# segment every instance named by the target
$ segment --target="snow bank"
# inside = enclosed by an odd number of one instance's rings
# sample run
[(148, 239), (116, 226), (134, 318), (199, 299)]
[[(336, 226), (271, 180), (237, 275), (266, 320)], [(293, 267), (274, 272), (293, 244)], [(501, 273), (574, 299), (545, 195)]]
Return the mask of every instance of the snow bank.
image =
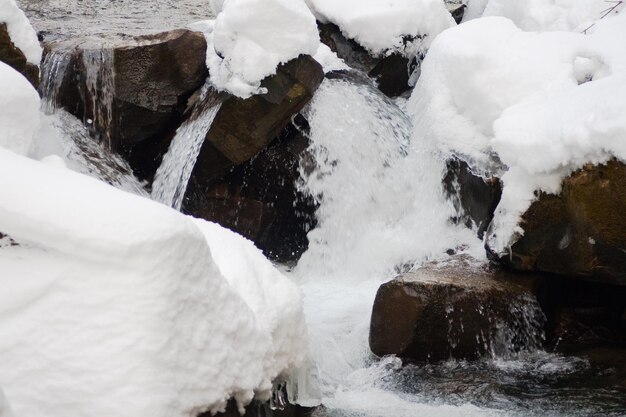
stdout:
[(4, 147), (22, 155), (27, 155), (31, 150), (34, 136), (39, 127), (40, 108), (40, 100), (37, 93), (29, 82), (22, 75), (6, 64), (0, 61), (0, 147)]
[[(261, 255), (249, 242), (216, 226), (203, 224), (201, 231), (193, 220), (158, 203), (118, 190), (92, 178), (23, 157), (0, 148), (0, 229), (22, 244), (0, 248), (0, 356), (0, 382), (16, 416), (96, 416), (193, 416), (207, 409), (218, 412), (232, 395), (245, 405), (256, 394), (261, 398), (269, 397), (272, 379), (300, 364), (306, 339), (298, 290), (260, 259)], [(229, 254), (212, 257), (207, 241), (228, 243)], [(272, 286), (255, 299), (247, 288), (261, 289), (272, 280)]]
[(35, 31), (32, 27), (27, 17), (19, 8), (14, 0), (0, 0), (0, 23), (6, 23), (9, 34), (13, 42), (24, 54), (29, 62), (35, 65), (39, 65), (42, 57), (42, 50)]
[(0, 391), (0, 417), (13, 417), (13, 414), (9, 404), (1, 388)]
[(404, 52), (412, 46), (405, 44), (405, 38), (425, 37), (414, 46), (427, 48), (435, 37), (440, 32), (454, 25), (454, 21), (446, 9), (443, 0), (389, 0), (385, 1), (375, 0), (307, 0), (311, 9), (320, 21), (333, 23), (340, 27), (344, 35), (356, 41), (375, 55), (381, 54), (387, 51), (399, 51)]
[(350, 68), (343, 60), (338, 57), (336, 53), (331, 50), (326, 44), (320, 43), (317, 51), (313, 57), (316, 61), (322, 65), (324, 73), (327, 73), (333, 71), (349, 70)]
[(502, 178), (504, 183), (503, 197), (494, 220), (491, 247), (502, 252), (521, 231), (518, 225), (519, 217), (535, 198), (534, 190), (558, 193), (562, 178), (587, 162), (599, 163), (614, 157), (626, 160), (626, 68), (626, 50), (622, 44), (626, 36), (626, 13), (599, 20), (587, 35), (569, 32), (524, 32), (507, 19), (495, 17), (473, 20), (443, 33), (435, 40), (422, 67), (422, 74), (411, 100), (417, 108), (416, 128), (438, 141), (445, 151), (462, 155), (475, 167), (487, 171), (493, 171), (495, 166), (501, 166), (505, 172)]
[(213, 25), (205, 25), (208, 45), (207, 54), (207, 64), (212, 82), (219, 90), (226, 90), (241, 97), (245, 97), (265, 92), (260, 87), (261, 80), (268, 76), (275, 74), (279, 64), (284, 63), (302, 54), (313, 55), (318, 50), (319, 38), (315, 18), (310, 12), (303, 0), (226, 0), (212, 2), (212, 8), (220, 11)]
[(593, 0), (490, 0), (485, 6), (483, 16), (502, 16), (511, 19), (519, 28), (529, 31), (572, 31), (581, 32), (602, 16), (604, 10), (612, 6), (611, 2)]

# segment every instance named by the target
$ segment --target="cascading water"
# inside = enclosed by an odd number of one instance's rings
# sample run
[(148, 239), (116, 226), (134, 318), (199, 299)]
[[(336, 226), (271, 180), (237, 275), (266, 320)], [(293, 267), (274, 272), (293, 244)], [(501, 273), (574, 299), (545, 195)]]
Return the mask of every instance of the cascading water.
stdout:
[(221, 106), (220, 99), (206, 84), (201, 92), (201, 105), (195, 106), (189, 118), (179, 127), (161, 164), (156, 173), (152, 190), (152, 198), (177, 210), (181, 209), (185, 192), (200, 150), (208, 132)]
[[(36, 156), (41, 157), (51, 154), (63, 155), (65, 164), (71, 169), (93, 177), (129, 192), (146, 196), (145, 184), (136, 178), (127, 162), (109, 150), (106, 146), (90, 136), (88, 128), (93, 127), (93, 120), (86, 120), (88, 127), (75, 117), (59, 108), (59, 94), (71, 64), (73, 44), (58, 44), (47, 53), (41, 66), (42, 72), (40, 88), (42, 110), (45, 115), (42, 121), (41, 134), (47, 147), (36, 150)], [(83, 61), (88, 73), (87, 84), (92, 94), (92, 106), (97, 109), (99, 123), (109, 123), (112, 104), (110, 97), (113, 86), (112, 71), (112, 53), (95, 49)]]
[[(419, 110), (429, 104), (415, 96), (407, 103), (389, 100), (368, 83), (349, 78), (324, 80), (306, 112), (311, 129), (309, 152), (315, 156), (316, 165), (313, 171), (303, 168), (301, 189), (319, 200), (318, 227), (309, 233), (310, 247), (291, 274), (303, 290), (313, 358), (317, 363), (324, 407), (319, 416), (414, 417), (418, 415), (443, 416), (533, 415), (524, 400), (520, 406), (506, 391), (522, 392), (539, 378), (566, 378), (584, 373), (587, 365), (582, 360), (569, 360), (535, 350), (541, 343), (543, 317), (535, 300), (518, 299), (511, 303), (511, 313), (518, 318), (511, 323), (494, 322), (495, 342), (487, 348), (489, 356), (478, 362), (451, 361), (439, 365), (403, 366), (398, 358), (376, 359), (370, 352), (367, 340), (372, 307), (377, 288), (399, 272), (417, 267), (427, 261), (444, 262), (450, 257), (446, 253), (463, 254), (484, 263), (484, 250), (474, 231), (455, 225), (450, 219), (456, 215), (454, 204), (444, 196), (442, 182), (446, 158), (429, 139), (421, 135)], [(553, 415), (573, 415), (571, 410), (564, 412), (550, 404), (536, 400), (533, 409), (550, 409)], [(461, 382), (452, 377), (451, 373), (458, 374)], [(552, 388), (547, 384), (543, 389), (549, 392)]]

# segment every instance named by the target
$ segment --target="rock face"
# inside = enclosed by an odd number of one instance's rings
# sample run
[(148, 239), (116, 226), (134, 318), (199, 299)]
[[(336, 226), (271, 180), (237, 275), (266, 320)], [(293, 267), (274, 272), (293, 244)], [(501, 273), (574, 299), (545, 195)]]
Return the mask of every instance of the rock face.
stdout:
[(600, 282), (605, 282), (618, 285), (626, 285), (626, 191), (626, 165), (616, 161), (611, 161), (604, 165), (588, 166), (575, 172), (563, 181), (561, 196), (542, 193), (522, 217), (521, 226), (524, 230), (524, 235), (510, 248), (510, 252), (499, 258), (490, 250), (491, 257), (513, 269), (521, 271), (541, 271)]
[[(547, 276), (539, 292), (539, 301), (547, 317), (546, 332), (547, 350), (560, 352), (568, 354), (577, 353), (589, 349), (606, 348), (615, 349), (626, 349), (626, 287), (573, 279), (568, 277)], [(626, 350), (621, 353), (626, 354)]]
[(293, 126), (287, 128), (291, 121), (311, 98), (323, 79), (323, 71), (320, 65), (309, 56), (301, 56), (279, 68), (277, 74), (263, 81), (262, 86), (268, 89), (268, 94), (255, 96), (245, 99), (230, 97), (223, 102), (202, 146), (188, 185), (183, 204), (183, 211), (194, 216), (217, 222), (251, 239), (271, 258), (284, 261), (296, 259), (307, 247), (306, 233), (314, 224), (315, 205), (296, 191), (295, 182), (299, 178), (298, 167), (300, 157), (308, 146), (308, 139)]
[(531, 289), (533, 281), (529, 279), (515, 283), (516, 278), (506, 277), (504, 273), (462, 263), (443, 267), (425, 267), (415, 272), (402, 275), (380, 287), (376, 296), (372, 316), (369, 341), (372, 352), (380, 356), (393, 354), (410, 361), (437, 361), (451, 358), (475, 359), (487, 354), (500, 355), (524, 349), (533, 349), (540, 346), (543, 333), (544, 316)]
[(235, 167), (227, 174), (211, 182), (206, 191), (198, 195), (188, 194), (185, 211), (216, 222), (235, 231), (252, 240), (270, 259), (285, 262), (296, 260), (308, 247), (307, 233), (316, 225), (315, 214), (316, 206), (312, 198), (299, 193), (295, 185), (300, 177), (298, 171), (301, 157), (306, 154), (309, 140), (291, 124), (270, 146), (242, 165)]
[(0, 60), (12, 67), (23, 75), (37, 89), (39, 85), (39, 67), (28, 62), (26, 57), (20, 49), (14, 45), (9, 35), (7, 25), (4, 23), (0, 23)]
[(65, 70), (62, 74), (51, 74), (55, 79), (48, 83), (47, 89), (57, 89), (50, 93), (58, 104), (86, 122), (91, 121), (92, 132), (114, 150), (130, 158), (136, 145), (146, 141), (156, 141), (179, 124), (189, 96), (203, 85), (207, 72), (205, 64), (206, 42), (202, 33), (185, 30), (175, 30), (159, 34), (95, 44), (84, 41), (49, 45), (46, 49), (45, 67), (50, 66), (62, 57)]
[(410, 90), (409, 81), (410, 76), (417, 64), (396, 53), (383, 57), (374, 57), (369, 54), (367, 50), (353, 40), (345, 38), (338, 26), (331, 23), (324, 24), (318, 22), (318, 26), (320, 34), (320, 39), (324, 43), (351, 67), (364, 72), (374, 79), (380, 90), (389, 97), (396, 97)]
[(456, 223), (461, 223), (477, 230), (479, 238), (483, 238), (484, 234), (494, 215), (495, 210), (501, 198), (502, 192), (502, 183), (497, 177), (485, 178), (473, 173), (467, 163), (457, 158), (452, 158), (447, 161), (447, 173), (443, 181), (445, 191), (452, 200), (458, 214), (453, 220)]

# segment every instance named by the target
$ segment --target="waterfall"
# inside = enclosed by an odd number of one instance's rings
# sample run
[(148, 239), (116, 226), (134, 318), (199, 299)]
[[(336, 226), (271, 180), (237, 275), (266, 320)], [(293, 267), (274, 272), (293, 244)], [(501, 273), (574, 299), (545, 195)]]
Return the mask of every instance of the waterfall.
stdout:
[(58, 95), (61, 88), (69, 67), (71, 59), (71, 55), (70, 51), (60, 48), (50, 51), (45, 55), (41, 67), (41, 80), (39, 90), (42, 100), (42, 109), (44, 113), (49, 115), (54, 113), (58, 106)]
[(175, 136), (171, 143), (155, 176), (152, 191), (152, 198), (177, 210), (181, 209), (185, 192), (198, 156), (207, 134), (221, 106), (218, 96), (212, 93), (208, 85), (204, 85), (201, 94), (200, 105), (195, 106), (189, 118), (178, 128)]

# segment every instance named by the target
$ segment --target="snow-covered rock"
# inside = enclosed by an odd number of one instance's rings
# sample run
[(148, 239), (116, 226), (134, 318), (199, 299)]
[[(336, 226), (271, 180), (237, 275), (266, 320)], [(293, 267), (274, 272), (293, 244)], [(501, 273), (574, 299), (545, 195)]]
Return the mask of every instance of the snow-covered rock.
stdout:
[(10, 37), (16, 46), (22, 51), (30, 63), (39, 66), (42, 55), (42, 49), (38, 41), (36, 33), (25, 14), (21, 11), (14, 0), (0, 0), (0, 23), (6, 23)]
[(554, 31), (559, 30), (580, 32), (585, 30), (605, 13), (613, 4), (609, 2), (593, 0), (527, 0), (523, 1), (515, 0), (489, 0), (484, 6), (483, 17), (490, 16), (500, 16), (509, 18), (521, 29), (529, 31)]
[(0, 148), (0, 229), (21, 244), (0, 248), (0, 358), (0, 383), (16, 415), (33, 416), (194, 416), (206, 410), (220, 411), (232, 396), (243, 406), (255, 395), (262, 400), (269, 397), (273, 379), (296, 368), (306, 355), (306, 334), (298, 289), (271, 266), (251, 243), (214, 225), (202, 224), (156, 202), (120, 191), (90, 177), (28, 159)]
[(435, 37), (442, 31), (454, 25), (454, 21), (441, 0), (391, 0), (383, 2), (376, 0), (306, 0), (317, 19), (324, 23), (330, 22), (340, 27), (345, 36), (354, 40), (367, 49), (374, 55), (379, 55), (389, 51), (412, 53), (415, 48), (427, 48)]
[(586, 163), (602, 163), (613, 157), (626, 160), (626, 101), (626, 50), (621, 44), (626, 35), (626, 13), (598, 20), (587, 34), (568, 32), (524, 32), (508, 19), (495, 17), (473, 20), (443, 33), (435, 40), (422, 67), (422, 74), (410, 103), (414, 111), (416, 128), (438, 141), (445, 151), (460, 154), (473, 165), (485, 171), (502, 168), (505, 172), (502, 178), (504, 183), (503, 196), (493, 222), (492, 247), (497, 252), (503, 251), (522, 229), (518, 227), (519, 217), (536, 197), (536, 189), (558, 194), (562, 178)]
[(288, 62), (302, 54), (315, 55), (319, 45), (319, 39), (315, 19), (307, 7), (303, 0), (223, 0), (212, 5), (220, 11), (213, 25), (208, 23), (204, 28), (209, 46), (207, 53), (207, 64), (209, 68), (211, 80), (218, 89), (228, 91), (243, 98), (264, 92), (260, 85), (261, 81), (268, 76), (275, 74), (279, 64)]
[(26, 156), (31, 150), (35, 134), (38, 130), (40, 115), (39, 109), (40, 105), (40, 99), (36, 91), (26, 78), (11, 67), (0, 61), (0, 146)]

